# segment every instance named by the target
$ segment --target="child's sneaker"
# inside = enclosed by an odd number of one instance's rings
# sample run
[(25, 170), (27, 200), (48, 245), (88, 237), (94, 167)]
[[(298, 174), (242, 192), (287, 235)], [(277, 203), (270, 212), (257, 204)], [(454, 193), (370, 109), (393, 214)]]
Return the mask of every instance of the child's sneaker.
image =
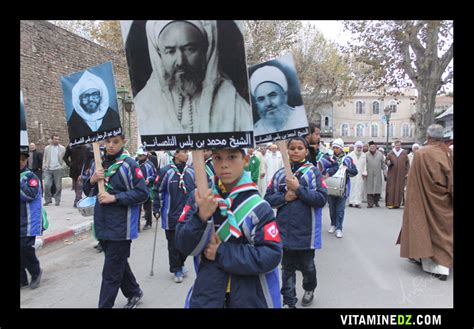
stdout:
[(184, 277), (187, 277), (189, 271), (184, 265), (182, 268), (182, 272)]
[(304, 294), (301, 305), (305, 307), (311, 305), (313, 301), (314, 296), (314, 292), (312, 291), (305, 291)]
[(182, 283), (183, 281), (183, 272), (179, 271), (175, 273), (174, 280), (177, 283)]

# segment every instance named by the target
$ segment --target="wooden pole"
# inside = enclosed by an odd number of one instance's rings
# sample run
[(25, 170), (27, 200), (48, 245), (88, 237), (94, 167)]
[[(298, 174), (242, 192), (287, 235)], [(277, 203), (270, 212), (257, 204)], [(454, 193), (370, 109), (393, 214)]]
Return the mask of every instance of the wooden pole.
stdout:
[(205, 167), (204, 154), (202, 150), (193, 150), (192, 153), (192, 157), (193, 165), (195, 172), (196, 185), (200, 196), (203, 196), (206, 191), (207, 191), (208, 187), (207, 175), (205, 169)]
[(291, 169), (288, 155), (287, 148), (285, 141), (277, 141), (277, 145), (279, 146), (282, 157), (283, 162), (285, 170), (286, 177), (289, 178), (293, 176)]
[[(94, 156), (95, 166), (98, 169), (103, 169), (102, 165), (102, 161), (100, 153), (99, 143), (98, 142), (94, 142), (93, 145)], [(99, 180), (97, 184), (98, 184), (99, 189), (99, 193), (104, 193), (105, 191), (104, 180)]]

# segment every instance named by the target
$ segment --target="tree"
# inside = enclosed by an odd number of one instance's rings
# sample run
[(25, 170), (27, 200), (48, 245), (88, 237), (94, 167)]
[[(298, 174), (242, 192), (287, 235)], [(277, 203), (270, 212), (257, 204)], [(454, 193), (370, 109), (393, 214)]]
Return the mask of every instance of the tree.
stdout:
[(322, 34), (314, 26), (308, 25), (303, 30), (300, 35), (299, 41), (294, 46), (292, 51), (295, 61), (304, 102), (309, 121), (316, 121), (316, 117), (320, 107), (325, 104), (330, 104), (331, 108), (334, 102), (340, 101), (349, 98), (357, 91), (358, 85), (355, 72), (358, 68), (351, 64), (350, 56), (342, 54), (334, 43), (326, 40)]
[(120, 25), (120, 22), (116, 20), (107, 20), (103, 21), (97, 20), (56, 20), (50, 22), (56, 25), (104, 47), (114, 51), (123, 51), (123, 43)]
[(453, 74), (452, 66), (449, 66), (453, 58), (453, 21), (344, 21), (344, 29), (350, 31), (355, 37), (345, 50), (355, 55), (357, 59), (373, 68), (369, 75), (371, 79), (363, 79), (368, 89), (377, 89), (384, 86), (390, 86), (400, 88), (414, 86), (418, 93), (416, 112), (414, 119), (416, 126), (416, 142), (421, 143), (426, 139), (426, 128), (434, 122), (434, 112), (436, 96), (442, 87), (452, 82)]
[(246, 49), (247, 61), (248, 67), (281, 56), (290, 51), (292, 47), (298, 40), (298, 34), (302, 27), (301, 21), (265, 20), (250, 20), (248, 21), (244, 21), (245, 27), (245, 31), (244, 36)]

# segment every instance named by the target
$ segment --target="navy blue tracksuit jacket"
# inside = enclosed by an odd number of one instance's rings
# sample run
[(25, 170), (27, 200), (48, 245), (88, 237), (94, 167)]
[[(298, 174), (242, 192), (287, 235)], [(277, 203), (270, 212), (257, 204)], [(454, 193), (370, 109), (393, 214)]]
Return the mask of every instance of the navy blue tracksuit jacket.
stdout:
[[(198, 210), (193, 193), (191, 193), (176, 227), (175, 243), (177, 248), (184, 254), (194, 256), (194, 261), (197, 277), (186, 299), (186, 307), (197, 308), (224, 308), (227, 287), (230, 279), (230, 293), (227, 301), (230, 308), (281, 308), (281, 298), (279, 288), (278, 266), (282, 256), (280, 238), (275, 220), (273, 211), (265, 200), (256, 206), (243, 221), (240, 228), (243, 233), (238, 239), (232, 236), (227, 241), (220, 244), (214, 261), (209, 260), (202, 254), (209, 241), (213, 225), (217, 229), (225, 220), (218, 209), (207, 222), (202, 222), (198, 215)], [(231, 210), (235, 210), (243, 201), (259, 191), (253, 190), (240, 193), (233, 202)]]
[[(95, 205), (94, 214), (94, 225), (96, 235), (98, 240), (132, 240), (138, 237), (139, 206), (143, 203), (147, 201), (149, 193), (143, 175), (135, 160), (128, 156), (115, 174), (110, 179), (110, 183), (114, 187), (107, 192), (116, 196), (117, 201), (109, 204), (101, 204), (97, 201)], [(91, 166), (90, 175), (84, 181), (83, 190), (86, 195), (98, 195), (98, 185), (91, 186), (90, 179), (94, 171), (94, 166)], [(107, 156), (103, 162), (104, 170), (111, 164), (112, 159)], [(116, 158), (122, 153), (118, 152)]]
[[(283, 247), (293, 250), (321, 249), (321, 243), (322, 222), (322, 209), (327, 201), (327, 191), (320, 172), (318, 168), (313, 165), (304, 175), (296, 174), (300, 184), (299, 188), (296, 191), (298, 198), (290, 202), (285, 201), (284, 196), (287, 191), (285, 179), (286, 177), (284, 168), (279, 169), (274, 175), (265, 195), (265, 199), (273, 208), (277, 208), (277, 222), (282, 237)], [(292, 164), (292, 170), (295, 171), (294, 164)]]
[(42, 235), (42, 199), (41, 186), (38, 177), (32, 172), (25, 167), (20, 173), (26, 173), (20, 180), (20, 237), (33, 237)]
[(153, 201), (153, 213), (160, 213), (162, 228), (166, 230), (174, 230), (185, 205), (188, 194), (192, 193), (195, 188), (194, 169), (184, 164), (176, 166), (185, 171), (184, 176), (184, 180), (186, 191), (179, 187), (179, 176), (170, 165), (161, 168), (156, 178), (155, 183), (153, 188), (155, 192), (155, 197)]

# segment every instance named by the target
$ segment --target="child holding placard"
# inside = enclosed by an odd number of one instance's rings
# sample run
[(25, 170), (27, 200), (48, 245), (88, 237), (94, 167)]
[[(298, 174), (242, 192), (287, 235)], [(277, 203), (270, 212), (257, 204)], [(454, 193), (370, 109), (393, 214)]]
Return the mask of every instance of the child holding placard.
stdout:
[(241, 149), (219, 149), (212, 152), (215, 175), (210, 188), (201, 196), (197, 189), (190, 196), (176, 226), (176, 247), (186, 254), (195, 256), (197, 278), (186, 299), (186, 307), (197, 308), (281, 308), (281, 298), (279, 292), (278, 265), (281, 259), (281, 248), (280, 237), (272, 209), (259, 195), (257, 187), (244, 169), (245, 161), (245, 152)]
[(303, 287), (305, 291), (302, 301), (303, 306), (310, 306), (314, 297), (314, 290), (317, 286), (316, 269), (314, 262), (315, 250), (321, 248), (321, 226), (322, 208), (327, 202), (327, 190), (319, 169), (306, 159), (308, 152), (309, 146), (306, 140), (300, 137), (294, 137), (288, 141), (288, 151), (293, 177), (286, 177), (284, 167), (277, 171), (273, 177), (267, 189), (265, 200), (269, 202), (272, 207), (277, 208), (277, 223), (281, 233), (283, 246), (282, 273), (282, 290), (284, 308), (294, 308), (297, 301), (295, 288), (296, 280), (295, 270), (300, 270), (303, 275)]

